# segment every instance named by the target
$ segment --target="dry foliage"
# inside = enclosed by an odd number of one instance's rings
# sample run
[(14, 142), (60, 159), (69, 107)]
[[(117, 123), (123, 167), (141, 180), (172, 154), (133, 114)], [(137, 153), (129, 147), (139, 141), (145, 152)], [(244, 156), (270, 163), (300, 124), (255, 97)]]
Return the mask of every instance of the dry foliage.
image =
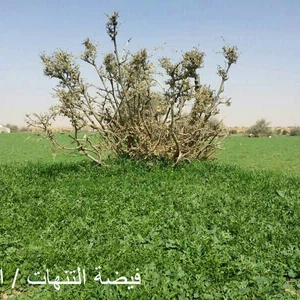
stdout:
[[(221, 96), (224, 89), (224, 84), (228, 79), (228, 73), (231, 66), (236, 63), (238, 56), (236, 47), (224, 46), (222, 51), (225, 58), (225, 68), (218, 67), (218, 74), (221, 78), (221, 84), (217, 91), (212, 90), (209, 86), (200, 84), (200, 78), (197, 72), (203, 65), (204, 53), (195, 48), (183, 54), (181, 60), (174, 64), (169, 58), (164, 57), (159, 60), (160, 67), (165, 71), (165, 80), (162, 84), (157, 78), (157, 73), (145, 48), (134, 54), (126, 50), (127, 44), (123, 50), (123, 55), (118, 52), (117, 37), (119, 29), (119, 15), (117, 11), (111, 15), (107, 15), (108, 19), (106, 30), (113, 44), (113, 52), (105, 55), (102, 64), (98, 65), (98, 55), (96, 46), (87, 38), (83, 43), (85, 50), (81, 56), (82, 60), (93, 67), (99, 78), (99, 86), (85, 82), (81, 75), (79, 66), (74, 56), (63, 51), (54, 52), (50, 57), (42, 53), (41, 58), (44, 64), (44, 74), (49, 77), (58, 79), (59, 83), (55, 90), (60, 105), (52, 107), (47, 114), (40, 114), (27, 115), (27, 122), (30, 126), (41, 127), (50, 139), (58, 148), (83, 152), (88, 157), (99, 164), (104, 165), (101, 155), (104, 149), (108, 149), (118, 155), (125, 155), (137, 159), (148, 159), (163, 158), (176, 164), (182, 160), (199, 159), (208, 159), (217, 148), (221, 140), (227, 134), (221, 122), (211, 122), (211, 118), (219, 113), (220, 104), (230, 105), (230, 100)], [(71, 137), (75, 142), (75, 147), (67, 147), (59, 143), (50, 128), (52, 122), (58, 115), (69, 118), (75, 133)], [(86, 126), (90, 126), (99, 138), (95, 140), (86, 135), (84, 139), (78, 137), (80, 132)]]

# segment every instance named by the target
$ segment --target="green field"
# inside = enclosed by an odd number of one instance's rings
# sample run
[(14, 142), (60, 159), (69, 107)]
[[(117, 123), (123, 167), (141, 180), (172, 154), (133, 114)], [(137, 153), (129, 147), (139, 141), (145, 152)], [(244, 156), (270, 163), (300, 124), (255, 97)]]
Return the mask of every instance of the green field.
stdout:
[[(243, 168), (257, 170), (271, 170), (289, 175), (300, 175), (300, 136), (293, 137), (283, 136), (276, 137), (271, 139), (267, 138), (250, 138), (243, 136), (234, 136), (226, 139), (221, 151), (217, 152), (218, 162), (225, 164), (236, 165)], [(17, 133), (8, 135), (0, 134), (0, 164), (12, 163), (45, 162), (53, 163), (58, 162), (73, 162), (87, 160), (84, 156), (79, 156), (78, 153), (59, 151), (53, 152), (51, 143), (40, 134), (24, 133)], [(68, 137), (68, 133), (58, 134), (60, 140), (71, 145)]]
[[(79, 157), (77, 153), (60, 151), (53, 151), (53, 147), (49, 140), (45, 138), (42, 134), (38, 133), (15, 133), (13, 134), (0, 134), (0, 164), (15, 163), (20, 163), (22, 164), (30, 162), (47, 162), (47, 163), (79, 161), (83, 158)], [(56, 134), (59, 136), (59, 140), (71, 145), (68, 136), (69, 133), (64, 133), (62, 134)]]
[[(37, 141), (40, 137), (27, 134), (0, 134), (0, 194), (1, 207), (0, 268), (3, 272), (3, 284), (0, 283), (0, 290), (3, 295), (18, 294), (17, 298), (48, 299), (295, 299), (299, 297), (300, 279), (300, 137), (281, 137), (269, 139), (251, 139), (244, 137), (234, 137), (227, 139), (218, 160), (211, 162), (200, 162), (186, 163), (174, 168), (158, 163), (153, 166), (122, 160), (108, 161), (109, 167), (99, 167), (72, 153), (52, 153), (48, 140)], [(61, 285), (58, 291), (52, 284), (36, 285), (27, 284), (28, 276), (33, 280), (41, 280), (49, 268), (52, 282), (58, 274), (63, 281), (66, 277), (65, 270), (76, 270), (78, 266), (86, 271), (86, 283), (78, 285)], [(103, 281), (125, 276), (129, 279), (139, 270), (142, 284), (129, 289), (127, 285), (101, 284), (95, 280), (97, 266), (102, 266), (101, 273)], [(14, 290), (10, 289), (17, 269), (19, 270)], [(32, 275), (37, 271), (42, 272), (40, 276)], [(66, 134), (62, 134), (60, 139), (66, 139)]]
[(218, 157), (220, 162), (238, 166), (249, 169), (266, 170), (271, 170), (289, 175), (300, 175), (300, 136), (280, 136), (273, 138), (250, 138), (243, 136), (234, 136), (226, 140), (223, 151), (220, 151)]

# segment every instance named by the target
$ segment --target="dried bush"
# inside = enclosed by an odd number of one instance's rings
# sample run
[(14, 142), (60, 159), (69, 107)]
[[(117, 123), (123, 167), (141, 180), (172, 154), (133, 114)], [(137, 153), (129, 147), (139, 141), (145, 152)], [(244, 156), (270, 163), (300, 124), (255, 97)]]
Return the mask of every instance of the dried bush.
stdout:
[[(107, 18), (106, 30), (113, 44), (113, 52), (106, 54), (102, 60), (102, 64), (98, 64), (98, 55), (96, 46), (87, 38), (83, 43), (85, 49), (81, 57), (83, 61), (93, 67), (98, 76), (100, 84), (96, 86), (85, 81), (80, 73), (80, 69), (74, 56), (64, 51), (58, 51), (49, 56), (42, 54), (41, 58), (44, 64), (44, 74), (50, 78), (55, 78), (60, 81), (55, 90), (59, 103), (46, 114), (39, 114), (27, 115), (27, 123), (31, 126), (42, 128), (53, 143), (60, 149), (72, 150), (76, 149), (97, 163), (103, 165), (102, 156), (103, 150), (107, 149), (118, 155), (124, 155), (137, 159), (148, 159), (163, 158), (176, 164), (182, 160), (199, 159), (208, 159), (217, 148), (220, 142), (227, 134), (221, 122), (211, 123), (211, 118), (219, 113), (220, 104), (230, 105), (230, 99), (220, 96), (224, 90), (224, 84), (228, 79), (229, 68), (238, 60), (237, 48), (226, 45), (221, 49), (225, 59), (225, 68), (219, 66), (217, 74), (221, 77), (221, 84), (217, 91), (212, 90), (210, 86), (200, 84), (200, 78), (197, 72), (203, 65), (204, 53), (195, 48), (183, 54), (181, 60), (175, 63), (165, 56), (159, 60), (159, 66), (165, 71), (163, 83), (158, 80), (158, 74), (145, 48), (133, 54), (126, 50), (127, 44), (123, 50), (123, 55), (118, 52), (117, 37), (119, 30), (119, 14), (115, 12)], [(52, 121), (58, 116), (68, 117), (73, 127), (74, 133), (71, 137), (75, 144), (74, 148), (60, 144), (51, 130)], [(87, 134), (84, 138), (80, 138), (79, 132), (88, 125), (96, 133), (98, 138), (92, 138)]]

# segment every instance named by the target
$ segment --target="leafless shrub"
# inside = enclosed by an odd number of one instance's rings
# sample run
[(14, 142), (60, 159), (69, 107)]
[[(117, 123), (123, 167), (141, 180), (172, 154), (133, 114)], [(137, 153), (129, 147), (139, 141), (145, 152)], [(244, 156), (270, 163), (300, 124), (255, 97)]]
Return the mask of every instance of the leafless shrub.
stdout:
[[(165, 73), (165, 80), (162, 84), (157, 78), (157, 73), (145, 48), (134, 54), (129, 53), (126, 49), (127, 45), (123, 48), (123, 55), (118, 52), (117, 37), (119, 30), (119, 12), (115, 12), (107, 18), (106, 30), (113, 44), (113, 52), (106, 54), (103, 59), (102, 64), (98, 64), (98, 55), (96, 46), (87, 38), (83, 43), (85, 50), (81, 56), (82, 60), (93, 68), (98, 76), (100, 85), (96, 86), (86, 82), (81, 75), (79, 66), (74, 56), (64, 51), (58, 51), (49, 56), (45, 54), (40, 55), (44, 65), (44, 74), (50, 78), (55, 78), (60, 81), (55, 90), (59, 103), (46, 114), (39, 114), (27, 115), (27, 123), (31, 126), (35, 126), (43, 129), (53, 144), (59, 148), (69, 150), (78, 150), (97, 163), (103, 165), (101, 154), (104, 149), (109, 150), (118, 155), (125, 155), (137, 159), (148, 159), (163, 158), (176, 164), (180, 161), (194, 159), (206, 159), (210, 157), (226, 134), (223, 124), (219, 122), (211, 122), (211, 118), (219, 114), (219, 106), (223, 104), (229, 106), (231, 100), (220, 96), (224, 90), (224, 84), (228, 79), (228, 73), (231, 66), (236, 63), (238, 56), (236, 47), (224, 46), (222, 52), (225, 58), (225, 68), (219, 66), (217, 73), (221, 78), (221, 84), (217, 91), (212, 90), (209, 86), (200, 84), (200, 78), (197, 72), (203, 65), (204, 53), (195, 48), (183, 54), (181, 59), (175, 63), (165, 56), (158, 61)], [(58, 115), (69, 119), (74, 130), (74, 134), (69, 136), (73, 139), (75, 146), (69, 147), (60, 144), (49, 127)], [(88, 126), (97, 134), (98, 138), (91, 140), (87, 134), (83, 140), (78, 133)]]

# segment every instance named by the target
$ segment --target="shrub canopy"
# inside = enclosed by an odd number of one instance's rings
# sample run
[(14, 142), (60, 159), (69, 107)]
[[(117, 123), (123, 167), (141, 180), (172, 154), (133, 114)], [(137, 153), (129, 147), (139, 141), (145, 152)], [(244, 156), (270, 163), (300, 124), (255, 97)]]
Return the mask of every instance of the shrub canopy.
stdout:
[[(228, 73), (231, 66), (237, 62), (238, 56), (236, 47), (224, 46), (222, 52), (225, 58), (225, 67), (218, 67), (217, 73), (221, 78), (220, 88), (216, 91), (212, 90), (209, 86), (200, 83), (199, 69), (203, 67), (204, 53), (196, 48), (184, 53), (179, 61), (173, 62), (170, 58), (164, 57), (159, 60), (159, 66), (164, 70), (163, 81), (159, 81), (159, 73), (155, 68), (146, 49), (141, 50), (133, 54), (126, 50), (126, 44), (121, 55), (117, 42), (117, 36), (119, 32), (119, 14), (115, 12), (107, 18), (106, 31), (113, 44), (113, 51), (105, 55), (99, 65), (97, 47), (87, 38), (83, 43), (85, 49), (80, 59), (90, 65), (98, 75), (99, 85), (94, 85), (85, 81), (81, 74), (79, 65), (74, 56), (64, 51), (58, 51), (50, 55), (42, 54), (41, 58), (44, 65), (44, 74), (50, 78), (57, 78), (59, 82), (55, 90), (55, 95), (59, 101), (58, 105), (51, 108), (47, 114), (39, 114), (27, 115), (27, 121), (30, 126), (36, 126), (43, 129), (56, 147), (63, 149), (80, 151), (88, 157), (99, 164), (103, 164), (102, 157), (103, 150), (108, 150), (118, 155), (123, 155), (138, 159), (149, 159), (162, 158), (176, 164), (180, 161), (194, 159), (208, 159), (217, 148), (221, 139), (227, 135), (221, 122), (216, 122), (212, 125), (211, 118), (219, 113), (219, 106), (223, 104), (229, 106), (231, 100), (221, 96), (224, 90), (224, 84), (228, 79)], [(57, 116), (62, 116), (68, 118), (74, 130), (73, 139), (75, 146), (71, 147), (60, 144), (53, 133), (50, 126)], [(97, 138), (87, 134), (84, 139), (80, 136), (80, 131), (88, 126), (97, 134)]]

